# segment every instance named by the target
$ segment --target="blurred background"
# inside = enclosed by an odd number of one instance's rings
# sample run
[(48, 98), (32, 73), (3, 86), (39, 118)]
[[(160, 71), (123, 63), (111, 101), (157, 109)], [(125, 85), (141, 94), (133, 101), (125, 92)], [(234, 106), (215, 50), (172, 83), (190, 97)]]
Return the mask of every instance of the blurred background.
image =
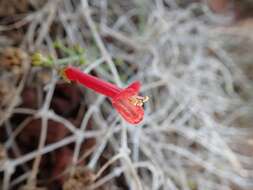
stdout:
[[(88, 189), (109, 190), (253, 190), (253, 185), (253, 52), (253, 0), (62, 0), (0, 0), (0, 189), (41, 190), (84, 190)], [(118, 85), (122, 88), (137, 80), (142, 83), (141, 94), (149, 96), (149, 101), (145, 105), (145, 118), (141, 123), (135, 126), (126, 123), (113, 108), (107, 98), (97, 94), (78, 84), (65, 82), (57, 73), (57, 69), (65, 65), (75, 65), (83, 71)], [(46, 59), (54, 63), (50, 66), (39, 64)], [(32, 59), (35, 52), (40, 62), (37, 66)]]

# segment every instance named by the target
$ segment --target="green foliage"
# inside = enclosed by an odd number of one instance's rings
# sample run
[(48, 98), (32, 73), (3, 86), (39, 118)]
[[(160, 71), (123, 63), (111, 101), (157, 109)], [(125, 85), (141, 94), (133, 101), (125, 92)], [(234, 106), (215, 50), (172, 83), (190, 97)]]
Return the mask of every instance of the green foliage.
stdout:
[(57, 59), (53, 59), (53, 57), (49, 55), (49, 56), (43, 54), (39, 52), (34, 53), (32, 56), (32, 63), (34, 66), (51, 67), (55, 66), (58, 67), (65, 66), (69, 64), (82, 65), (86, 64), (85, 50), (79, 45), (76, 45), (72, 47), (67, 47), (63, 45), (60, 41), (56, 41), (54, 44), (54, 48), (57, 49), (65, 55), (66, 55), (66, 57)]

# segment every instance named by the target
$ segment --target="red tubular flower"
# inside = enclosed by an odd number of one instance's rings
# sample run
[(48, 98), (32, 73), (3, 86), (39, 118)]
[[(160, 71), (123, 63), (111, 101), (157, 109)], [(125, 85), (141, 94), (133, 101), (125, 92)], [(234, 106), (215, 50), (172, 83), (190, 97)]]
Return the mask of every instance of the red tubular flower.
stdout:
[(91, 75), (84, 73), (78, 69), (70, 66), (67, 66), (63, 72), (64, 76), (67, 80), (78, 82), (91, 89), (110, 98), (113, 106), (125, 120), (132, 124), (136, 124), (140, 122), (143, 118), (144, 114), (143, 103), (148, 100), (148, 96), (142, 97), (138, 95), (140, 88), (140, 82), (137, 81), (132, 83), (131, 85), (124, 89), (122, 89), (113, 84), (109, 83)]

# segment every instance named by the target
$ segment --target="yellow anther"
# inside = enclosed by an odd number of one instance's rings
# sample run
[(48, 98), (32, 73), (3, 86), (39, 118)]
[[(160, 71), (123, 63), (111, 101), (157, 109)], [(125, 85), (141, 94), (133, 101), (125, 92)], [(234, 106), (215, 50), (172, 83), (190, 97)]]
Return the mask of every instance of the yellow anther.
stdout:
[(149, 97), (147, 96), (141, 97), (143, 96), (132, 96), (130, 99), (130, 101), (133, 105), (138, 106), (143, 106), (144, 103), (148, 101)]

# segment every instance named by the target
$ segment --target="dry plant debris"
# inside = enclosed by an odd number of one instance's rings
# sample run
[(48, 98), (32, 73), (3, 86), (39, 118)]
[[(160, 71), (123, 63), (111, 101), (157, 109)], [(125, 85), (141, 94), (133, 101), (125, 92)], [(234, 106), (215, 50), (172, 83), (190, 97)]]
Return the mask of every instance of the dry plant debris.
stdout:
[(28, 11), (29, 7), (29, 0), (8, 0), (10, 1), (5, 0), (1, 0), (0, 3), (0, 17), (7, 16), (11, 16), (18, 13), (23, 13)]
[(1, 80), (0, 83), (0, 106), (1, 110), (5, 108), (9, 105), (12, 100), (12, 98), (11, 93), (12, 95), (15, 91), (15, 87), (12, 85), (9, 84), (11, 83), (5, 80)]
[[(8, 151), (9, 163), (0, 169), (3, 174), (1, 178), (3, 190), (40, 187), (54, 190), (58, 188), (71, 189), (79, 189), (97, 187), (113, 189), (156, 190), (164, 189), (175, 190), (229, 190), (236, 187), (241, 190), (253, 190), (253, 164), (252, 157), (249, 153), (252, 149), (252, 125), (251, 120), (253, 113), (252, 108), (253, 96), (251, 71), (252, 53), (244, 47), (251, 47), (253, 41), (248, 29), (234, 34), (230, 29), (234, 26), (236, 15), (231, 8), (226, 14), (216, 14), (210, 7), (210, 1), (146, 0), (122, 0), (118, 1), (114, 0), (50, 0), (39, 6), (35, 3), (27, 10), (26, 6), (20, 10), (14, 6), (7, 10), (3, 19), (10, 22), (0, 22), (1, 39), (11, 38), (19, 48), (8, 48), (1, 43), (0, 71), (1, 75), (1, 104), (8, 109), (2, 109), (0, 124), (0, 139)], [(145, 106), (146, 117), (136, 128), (123, 121), (115, 112), (107, 100), (77, 85), (64, 83), (52, 68), (33, 67), (26, 73), (22, 66), (29, 68), (29, 63), (25, 64), (20, 60), (27, 59), (26, 55), (37, 51), (42, 52), (53, 58), (53, 63), (60, 59), (61, 55), (53, 44), (58, 40), (70, 47), (78, 43), (84, 50), (85, 63), (79, 67), (82, 71), (102, 78), (123, 88), (136, 79), (144, 84), (141, 93), (149, 96), (150, 100)], [(107, 163), (119, 155), (124, 155), (117, 160), (117, 164), (110, 165), (95, 182), (93, 171), (98, 171)], [(76, 169), (73, 176), (67, 177), (63, 171), (72, 166)], [(22, 35), (17, 42), (11, 34), (17, 32)], [(12, 93), (14, 98), (8, 98), (8, 93)], [(246, 67), (246, 75), (241, 69)]]
[(1, 143), (0, 146), (0, 168), (2, 168), (4, 164), (7, 159), (7, 154), (5, 149), (3, 145)]
[(74, 174), (68, 178), (68, 179), (64, 181), (63, 188), (63, 190), (80, 190), (85, 189), (94, 182), (94, 180), (95, 174), (87, 168), (83, 167), (76, 167), (75, 170)]
[(41, 187), (37, 187), (29, 185), (25, 185), (23, 186), (22, 186), (18, 189), (21, 190), (47, 190), (47, 188)]
[(27, 53), (21, 49), (19, 48), (10, 47), (6, 47), (0, 51), (0, 68), (1, 66), (0, 75), (0, 88), (1, 86), (0, 93), (0, 125), (2, 124), (4, 120), (10, 116), (12, 111), (16, 105), (17, 105), (21, 102), (19, 100), (20, 94), (23, 88), (29, 67), (29, 58)]
[(14, 48), (10, 47), (3, 50), (0, 55), (0, 64), (1, 68), (9, 72), (17, 77), (19, 77), (24, 73), (24, 69), (28, 66), (27, 65), (28, 56), (26, 52), (18, 48)]

